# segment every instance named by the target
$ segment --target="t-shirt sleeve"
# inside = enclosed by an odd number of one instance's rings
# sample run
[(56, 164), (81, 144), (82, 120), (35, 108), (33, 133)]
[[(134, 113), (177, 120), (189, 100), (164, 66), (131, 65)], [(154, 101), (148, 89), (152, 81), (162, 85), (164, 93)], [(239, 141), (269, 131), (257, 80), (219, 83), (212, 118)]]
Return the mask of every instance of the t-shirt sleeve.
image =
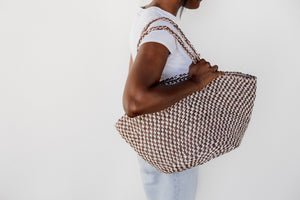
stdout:
[(172, 55), (175, 51), (176, 47), (176, 40), (172, 34), (165, 30), (153, 30), (143, 38), (140, 44), (140, 46), (145, 43), (148, 42), (156, 42), (161, 44), (165, 46), (169, 51)]

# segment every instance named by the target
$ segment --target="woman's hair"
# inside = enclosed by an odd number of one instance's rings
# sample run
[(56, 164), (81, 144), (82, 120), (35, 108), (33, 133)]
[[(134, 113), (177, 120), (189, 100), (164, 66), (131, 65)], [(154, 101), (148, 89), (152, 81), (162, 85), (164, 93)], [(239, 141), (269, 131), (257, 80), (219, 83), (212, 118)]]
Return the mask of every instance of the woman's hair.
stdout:
[(180, 19), (184, 8), (184, 7), (188, 0), (183, 0), (183, 2), (181, 6), (180, 15)]

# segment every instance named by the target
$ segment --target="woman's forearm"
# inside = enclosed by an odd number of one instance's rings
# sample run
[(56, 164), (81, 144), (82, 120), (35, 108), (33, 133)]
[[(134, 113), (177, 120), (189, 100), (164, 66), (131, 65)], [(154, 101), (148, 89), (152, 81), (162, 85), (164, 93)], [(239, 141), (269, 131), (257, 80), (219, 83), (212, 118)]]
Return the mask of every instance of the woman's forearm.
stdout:
[(131, 95), (132, 97), (127, 104), (129, 106), (125, 110), (129, 117), (134, 117), (143, 114), (156, 112), (168, 107), (197, 90), (202, 89), (198, 86), (196, 87), (194, 82), (189, 79), (188, 80), (180, 82), (174, 85), (156, 85), (146, 89), (142, 91), (140, 90), (135, 94)]

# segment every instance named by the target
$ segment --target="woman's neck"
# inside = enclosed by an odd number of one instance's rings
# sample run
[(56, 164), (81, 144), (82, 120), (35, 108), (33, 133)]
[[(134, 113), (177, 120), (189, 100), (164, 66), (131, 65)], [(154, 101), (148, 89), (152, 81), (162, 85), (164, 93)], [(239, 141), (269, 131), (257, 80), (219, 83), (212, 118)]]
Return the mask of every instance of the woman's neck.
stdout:
[(160, 8), (174, 15), (175, 16), (176, 16), (178, 11), (180, 7), (180, 2), (182, 1), (178, 0), (153, 0), (151, 3), (144, 7), (147, 8), (153, 6), (159, 7)]

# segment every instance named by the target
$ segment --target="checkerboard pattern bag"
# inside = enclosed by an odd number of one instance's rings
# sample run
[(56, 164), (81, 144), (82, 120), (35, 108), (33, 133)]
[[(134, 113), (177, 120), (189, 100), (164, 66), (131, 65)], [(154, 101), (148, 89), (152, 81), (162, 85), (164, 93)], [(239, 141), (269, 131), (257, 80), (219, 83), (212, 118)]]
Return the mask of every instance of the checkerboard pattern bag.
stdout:
[[(208, 84), (205, 88), (195, 92), (184, 98), (178, 101), (174, 104), (158, 112), (148, 114), (144, 114), (131, 118), (125, 114), (116, 122), (115, 126), (122, 137), (143, 159), (163, 173), (176, 173), (205, 163), (238, 147), (239, 146), (250, 121), (256, 95), (256, 86), (257, 80), (256, 76), (239, 72), (233, 72), (225, 71), (225, 75), (221, 75)], [(198, 54), (179, 28), (174, 22), (167, 18), (162, 17), (155, 19), (148, 24), (143, 31), (140, 39), (138, 45), (145, 35), (151, 31), (160, 30), (167, 30), (175, 37), (191, 57), (194, 63), (199, 60)], [(186, 43), (192, 50), (194, 54), (190, 52), (179, 35), (166, 26), (158, 26), (149, 28), (150, 24), (157, 20), (164, 20), (172, 23), (182, 36)], [(188, 78), (188, 74), (182, 74), (162, 80), (158, 84), (167, 85), (175, 84)]]

